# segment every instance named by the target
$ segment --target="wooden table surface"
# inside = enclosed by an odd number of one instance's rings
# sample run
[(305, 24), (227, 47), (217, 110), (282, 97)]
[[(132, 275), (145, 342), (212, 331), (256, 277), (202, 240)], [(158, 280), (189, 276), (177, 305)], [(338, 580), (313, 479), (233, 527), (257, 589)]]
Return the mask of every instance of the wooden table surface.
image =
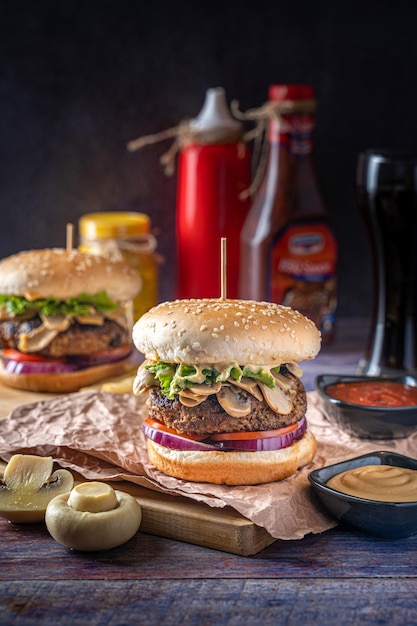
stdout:
[[(121, 547), (101, 553), (77, 553), (62, 547), (51, 538), (43, 524), (19, 526), (0, 520), (0, 625), (22, 625), (89, 624), (93, 626), (135, 624), (188, 625), (265, 624), (284, 625), (417, 625), (417, 537), (393, 541), (372, 538), (341, 525), (320, 535), (311, 535), (296, 541), (277, 541), (253, 556), (241, 556), (160, 537), (141, 532)], [(364, 326), (353, 324), (346, 328), (333, 347), (323, 351), (315, 370), (309, 366), (306, 378), (323, 371), (351, 371), (363, 348)], [(353, 327), (356, 343), (349, 334)]]

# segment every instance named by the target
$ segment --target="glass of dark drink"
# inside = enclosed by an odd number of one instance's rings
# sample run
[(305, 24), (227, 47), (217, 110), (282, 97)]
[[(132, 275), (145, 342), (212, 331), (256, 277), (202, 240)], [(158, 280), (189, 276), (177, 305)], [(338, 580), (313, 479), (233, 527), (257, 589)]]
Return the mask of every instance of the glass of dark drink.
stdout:
[(370, 336), (367, 350), (358, 367), (360, 373), (368, 375), (380, 375), (406, 372), (417, 375), (417, 156), (386, 150), (369, 150), (360, 154), (358, 160), (356, 182), (359, 207), (366, 225), (372, 255), (374, 275), (374, 309)]

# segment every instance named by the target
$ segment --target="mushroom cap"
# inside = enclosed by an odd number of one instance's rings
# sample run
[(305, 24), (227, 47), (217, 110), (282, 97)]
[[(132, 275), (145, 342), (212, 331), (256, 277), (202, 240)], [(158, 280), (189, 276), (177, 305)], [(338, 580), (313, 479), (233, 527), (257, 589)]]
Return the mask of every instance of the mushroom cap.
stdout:
[[(84, 485), (88, 485), (89, 493), (85, 499), (81, 498), (85, 504), (80, 503), (78, 495), (74, 497), (67, 493), (53, 499), (48, 505), (45, 516), (45, 520), (48, 531), (57, 542), (69, 548), (79, 551), (98, 551), (110, 549), (119, 546), (131, 539), (139, 529), (142, 517), (141, 508), (132, 495), (112, 489), (109, 485), (104, 485), (115, 494), (117, 504), (115, 508), (107, 509), (107, 506), (91, 504), (90, 509), (103, 508), (105, 510), (87, 511), (85, 503), (91, 496), (91, 486), (95, 483), (83, 483), (73, 489), (78, 490)], [(99, 499), (103, 497), (103, 490), (100, 488)], [(71, 503), (75, 504), (79, 508), (72, 508)], [(108, 502), (112, 496), (103, 498)]]

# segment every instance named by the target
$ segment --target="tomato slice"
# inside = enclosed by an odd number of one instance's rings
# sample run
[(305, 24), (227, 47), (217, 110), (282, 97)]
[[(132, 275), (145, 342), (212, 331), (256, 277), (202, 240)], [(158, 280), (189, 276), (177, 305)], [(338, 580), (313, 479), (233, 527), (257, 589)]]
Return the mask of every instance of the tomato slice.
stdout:
[(215, 441), (234, 440), (266, 439), (267, 438), (278, 437), (295, 431), (299, 425), (297, 421), (296, 423), (288, 426), (277, 429), (265, 431), (244, 431), (221, 433), (210, 435), (210, 439)]
[(148, 426), (166, 433), (176, 435), (196, 441), (201, 441), (208, 439), (215, 441), (263, 439), (277, 437), (293, 432), (299, 427), (299, 423), (297, 422), (288, 426), (277, 429), (265, 431), (242, 431), (225, 433), (198, 435), (192, 435), (179, 432), (148, 416), (145, 422)]
[(23, 353), (16, 349), (10, 348), (6, 348), (2, 350), (2, 354), (5, 359), (18, 362), (36, 362), (49, 363), (53, 362), (62, 363), (65, 361), (62, 359), (52, 359), (41, 356), (37, 354)]
[(189, 439), (195, 441), (201, 441), (207, 439), (208, 435), (201, 435), (187, 434), (177, 431), (154, 419), (148, 416), (146, 420), (145, 419), (145, 424), (159, 431)]

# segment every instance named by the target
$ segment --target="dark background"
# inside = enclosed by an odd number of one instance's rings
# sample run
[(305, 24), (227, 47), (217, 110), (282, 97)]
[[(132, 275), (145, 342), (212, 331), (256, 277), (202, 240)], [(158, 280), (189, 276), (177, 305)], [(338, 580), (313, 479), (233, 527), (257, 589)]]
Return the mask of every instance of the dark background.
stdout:
[(318, 100), (316, 140), (316, 163), (322, 187), (337, 228), (340, 246), (340, 316), (368, 315), (372, 300), (372, 277), (368, 247), (355, 196), (355, 171), (358, 152), (371, 147), (403, 147), (416, 150), (417, 126), (417, 3), (413, 0), (383, 1), (296, 1), (216, 2), (77, 0), (18, 2), (0, 1), (0, 211), (0, 258), (31, 247), (65, 246), (65, 223), (76, 223), (83, 213), (101, 210), (138, 210), (149, 214), (158, 231), (159, 249), (166, 259), (160, 282), (160, 299), (170, 299), (174, 293), (175, 234), (174, 230), (176, 177), (166, 178), (158, 159), (169, 146), (167, 142), (130, 154), (125, 147), (129, 140), (170, 127), (199, 113), (207, 87), (224, 86), (229, 100), (238, 99), (242, 110), (259, 106), (266, 100), (269, 83), (306, 82), (314, 85)]

